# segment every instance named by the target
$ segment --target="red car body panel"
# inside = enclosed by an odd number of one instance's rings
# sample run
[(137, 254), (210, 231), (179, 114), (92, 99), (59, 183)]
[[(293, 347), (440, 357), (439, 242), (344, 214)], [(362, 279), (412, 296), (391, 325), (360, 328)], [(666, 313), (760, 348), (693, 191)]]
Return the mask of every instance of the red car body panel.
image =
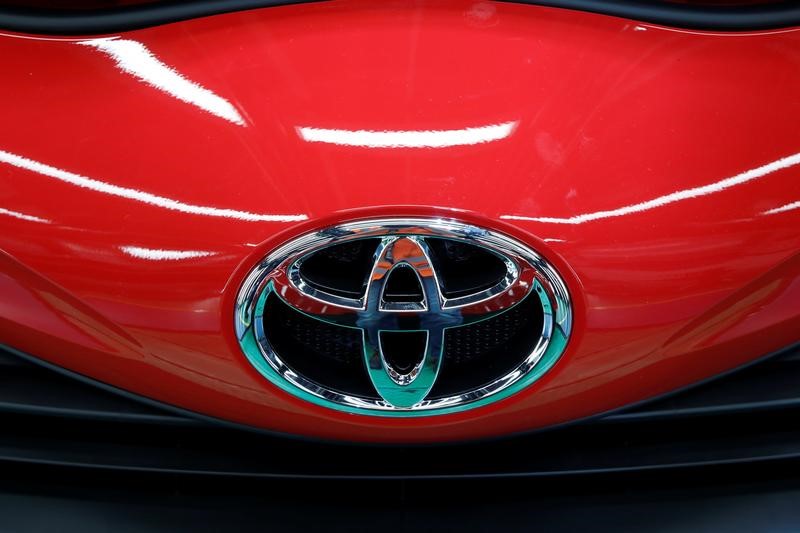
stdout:
[[(108, 36), (56, 38), (11, 34), (0, 35), (0, 117), (0, 343), (133, 393), (213, 417), (283, 433), (355, 441), (444, 441), (503, 435), (573, 421), (667, 393), (756, 359), (800, 340), (800, 31), (794, 29), (746, 33), (717, 33), (676, 30), (605, 16), (552, 8), (481, 2), (372, 2), (334, 1), (233, 13)], [(573, 295), (574, 333), (561, 360), (535, 385), (503, 401), (464, 413), (407, 419), (352, 415), (325, 409), (286, 394), (261, 377), (242, 354), (233, 331), (234, 297), (245, 275), (266, 253), (290, 238), (331, 223), (387, 215), (422, 215), (454, 218), (503, 231), (531, 245), (559, 269)]]

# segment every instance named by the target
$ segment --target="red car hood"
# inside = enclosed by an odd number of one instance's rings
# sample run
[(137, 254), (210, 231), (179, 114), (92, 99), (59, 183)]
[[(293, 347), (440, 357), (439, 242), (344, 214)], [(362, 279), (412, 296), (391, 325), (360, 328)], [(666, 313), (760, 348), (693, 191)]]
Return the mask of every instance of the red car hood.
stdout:
[[(3, 76), (0, 103), (0, 343), (133, 393), (217, 418), (278, 432), (361, 441), (442, 441), (508, 434), (575, 420), (666, 393), (765, 355), (800, 339), (800, 146), (796, 132), (800, 116), (800, 31), (723, 34), (680, 31), (604, 16), (550, 8), (479, 2), (378, 3), (335, 1), (227, 14), (109, 36), (54, 38), (7, 34), (0, 36)], [(331, 223), (388, 214), (445, 216), (493, 228), (530, 244), (560, 270), (574, 299), (574, 329), (567, 350), (552, 370), (530, 388), (500, 402), (463, 413), (407, 420), (351, 415), (319, 407), (290, 396), (262, 378), (242, 354), (233, 331), (234, 298), (245, 275), (265, 254), (287, 239)]]

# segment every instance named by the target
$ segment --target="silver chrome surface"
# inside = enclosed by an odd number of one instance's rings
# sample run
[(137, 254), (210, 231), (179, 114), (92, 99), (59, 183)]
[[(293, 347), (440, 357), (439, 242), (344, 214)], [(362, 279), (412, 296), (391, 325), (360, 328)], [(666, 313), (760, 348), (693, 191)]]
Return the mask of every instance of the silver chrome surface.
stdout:
[[(530, 384), (533, 372), (543, 355), (548, 352), (548, 369), (560, 355), (569, 336), (572, 318), (569, 295), (564, 283), (552, 267), (538, 254), (519, 242), (499, 233), (451, 220), (416, 218), (368, 220), (344, 224), (302, 236), (280, 247), (263, 260), (247, 277), (238, 295), (235, 321), (237, 337), (248, 359), (271, 381), (285, 390), (318, 404), (358, 413), (392, 415), (432, 414), (469, 408), (488, 403), (490, 396), (505, 397)], [(506, 311), (534, 293), (542, 303), (543, 324), (536, 347), (512, 371), (480, 388), (442, 398), (426, 399), (440, 369), (447, 329), (485, 320)], [(263, 322), (264, 303), (268, 294), (274, 294), (286, 304), (315, 319), (362, 330), (366, 370), (381, 399), (364, 398), (328, 389), (293, 371), (271, 346)], [(380, 237), (366, 290), (360, 298), (347, 298), (312, 287), (302, 279), (300, 271), (303, 259), (325, 247), (353, 240)], [(445, 299), (425, 242), (429, 238), (441, 238), (468, 243), (489, 250), (504, 262), (507, 273), (497, 284), (485, 290), (457, 298)], [(386, 359), (381, 346), (381, 331), (399, 331), (398, 316), (418, 316), (420, 326), (417, 330), (427, 332), (425, 355), (412, 369), (404, 373), (392, 367)], [(388, 302), (383, 299), (385, 284), (393, 269), (411, 267), (418, 277), (423, 294), (422, 302)], [(559, 346), (549, 345), (555, 331), (559, 333)]]

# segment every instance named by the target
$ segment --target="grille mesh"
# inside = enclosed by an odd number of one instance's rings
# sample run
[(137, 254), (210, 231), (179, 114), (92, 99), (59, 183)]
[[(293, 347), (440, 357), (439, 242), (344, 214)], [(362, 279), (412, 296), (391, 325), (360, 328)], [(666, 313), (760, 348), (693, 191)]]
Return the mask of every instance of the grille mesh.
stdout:
[(308, 317), (298, 312), (293, 312), (288, 306), (278, 304), (282, 308), (277, 312), (278, 322), (275, 332), (271, 337), (274, 344), (275, 342), (274, 336), (290, 338), (296, 344), (303, 349), (306, 355), (328, 359), (340, 364), (351, 365), (359, 359), (362, 348), (361, 333), (353, 329), (327, 324)]
[[(500, 315), (471, 325), (451, 328), (445, 332), (442, 368), (429, 398), (448, 396), (476, 389), (512, 371), (530, 354), (541, 333), (542, 311), (540, 301), (533, 295)], [(376, 394), (365, 369), (361, 331), (325, 323), (306, 316), (273, 295), (268, 298), (264, 319), (269, 342), (283, 361), (296, 372), (328, 389), (373, 398)], [(327, 246), (305, 257), (299, 264), (299, 274), (311, 286), (330, 293), (355, 299), (364, 295), (380, 239), (366, 238)], [(475, 293), (497, 284), (507, 273), (506, 265), (500, 256), (472, 243), (428, 237), (425, 241), (445, 297), (451, 298)], [(397, 316), (397, 332), (381, 337), (385, 355), (392, 353), (397, 360), (418, 361), (424, 348), (409, 340), (420, 327), (418, 315)], [(421, 287), (414, 272), (408, 279), (401, 278), (405, 271), (399, 268), (390, 275), (382, 298), (404, 302), (421, 300)]]
[(264, 316), (264, 327), (270, 343), (286, 364), (295, 371), (323, 386), (330, 389), (371, 398), (378, 398), (364, 368), (361, 334), (359, 330), (328, 324), (311, 318), (285, 304), (275, 294), (267, 298)]
[(540, 333), (533, 330), (534, 326), (531, 306), (522, 304), (494, 318), (464, 327), (454, 328), (446, 332), (445, 359), (449, 364), (458, 365), (481, 359), (499, 348), (513, 344), (520, 335), (527, 336)]
[[(359, 330), (328, 324), (311, 318), (295, 310), (273, 295), (268, 298), (264, 315), (265, 329), (273, 347), (287, 365), (297, 372), (328, 388), (372, 398), (377, 397), (365, 372), (363, 360), (362, 334)], [(501, 376), (513, 369), (529, 354), (539, 337), (542, 321), (541, 307), (534, 297), (530, 297), (505, 313), (475, 324), (446, 330), (442, 368), (431, 398), (439, 397), (476, 388)]]

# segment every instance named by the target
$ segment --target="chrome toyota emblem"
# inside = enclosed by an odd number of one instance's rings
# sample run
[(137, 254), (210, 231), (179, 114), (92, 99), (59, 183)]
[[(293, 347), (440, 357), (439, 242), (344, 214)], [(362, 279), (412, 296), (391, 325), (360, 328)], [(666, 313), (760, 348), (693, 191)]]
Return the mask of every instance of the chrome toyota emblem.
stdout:
[[(390, 416), (417, 416), (459, 411), (502, 399), (531, 384), (554, 364), (563, 351), (570, 333), (572, 312), (567, 287), (550, 264), (527, 246), (499, 233), (462, 223), (438, 219), (386, 219), (355, 222), (328, 228), (295, 239), (271, 253), (248, 276), (238, 294), (235, 322), (237, 337), (248, 360), (272, 383), (299, 397), (327, 407), (357, 413)], [(371, 390), (350, 391), (348, 378), (337, 384), (325, 375), (308, 376), (330, 362), (311, 363), (308, 351), (322, 358), (345, 345), (359, 352), (359, 362), (343, 369), (366, 374)], [(493, 368), (515, 351), (521, 352), (498, 374), (481, 377), (480, 361), (466, 364), (459, 348), (473, 355), (484, 349), (485, 367)], [(321, 254), (345, 255), (344, 267), (322, 269), (323, 283), (308, 275)], [(455, 292), (449, 278), (468, 279), (476, 286)], [(362, 267), (364, 282), (339, 291), (346, 278), (358, 278)], [(399, 351), (388, 344), (400, 342), (400, 362), (391, 354)], [(435, 389), (442, 376), (450, 376), (440, 392)], [(345, 246), (361, 255), (353, 259), (343, 252)], [(420, 340), (416, 345), (400, 340), (404, 336)], [(473, 384), (457, 391), (459, 380)], [(287, 317), (285, 324), (273, 318), (279, 314)], [(492, 274), (472, 271), (481, 267)], [(443, 251), (457, 259), (446, 259)], [(351, 347), (359, 339), (360, 348)]]

